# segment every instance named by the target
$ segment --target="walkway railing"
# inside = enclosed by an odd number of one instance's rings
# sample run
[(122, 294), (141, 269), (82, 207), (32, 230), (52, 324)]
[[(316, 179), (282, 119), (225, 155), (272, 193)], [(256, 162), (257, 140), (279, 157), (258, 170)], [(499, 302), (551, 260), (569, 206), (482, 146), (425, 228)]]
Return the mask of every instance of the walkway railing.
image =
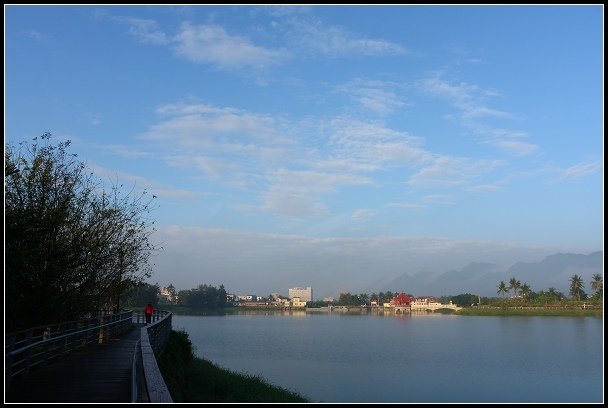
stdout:
[[(172, 398), (163, 378), (157, 363), (157, 358), (163, 350), (169, 337), (172, 327), (172, 313), (165, 311), (156, 311), (153, 316), (151, 323), (141, 328), (141, 336), (134, 353), (132, 368), (132, 402), (169, 403), (173, 402)], [(144, 321), (144, 316), (139, 314), (133, 317), (135, 322), (139, 323)]]
[(37, 327), (7, 335), (5, 339), (5, 391), (9, 390), (12, 379), (18, 376), (25, 378), (32, 369), (46, 365), (55, 359), (65, 355), (70, 352), (94, 342), (102, 343), (132, 328), (133, 322), (133, 311), (127, 311), (119, 313), (75, 321)]

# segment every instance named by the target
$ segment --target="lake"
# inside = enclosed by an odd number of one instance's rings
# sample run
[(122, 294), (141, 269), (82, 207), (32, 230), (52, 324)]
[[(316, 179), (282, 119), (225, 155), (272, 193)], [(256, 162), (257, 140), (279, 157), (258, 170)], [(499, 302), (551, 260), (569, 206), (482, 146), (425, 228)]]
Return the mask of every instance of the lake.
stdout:
[(244, 313), (202, 316), (173, 316), (173, 330), (186, 330), (199, 356), (229, 370), (260, 376), (272, 384), (297, 392), (314, 402), (363, 403), (597, 403), (603, 402), (603, 319), (594, 317), (497, 317), (445, 315), (436, 313), (404, 315), (324, 313), (248, 311)]

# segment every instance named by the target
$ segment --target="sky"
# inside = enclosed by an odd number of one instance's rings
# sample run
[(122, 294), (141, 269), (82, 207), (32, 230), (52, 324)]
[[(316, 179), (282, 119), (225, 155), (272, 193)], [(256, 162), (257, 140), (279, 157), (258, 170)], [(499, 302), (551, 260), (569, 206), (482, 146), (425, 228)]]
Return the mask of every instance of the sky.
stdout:
[(266, 295), (277, 292), (287, 296), (289, 287), (312, 286), (314, 299), (346, 292), (368, 292), (399, 275), (460, 269), (470, 262), (490, 262), (507, 268), (517, 261), (536, 262), (553, 253), (588, 253), (603, 249), (603, 92), (603, 5), (567, 6), (245, 6), (5, 5), (5, 144), (31, 139), (50, 131), (54, 141), (72, 140), (71, 148), (99, 178), (156, 195), (154, 242), (162, 249), (151, 258), (155, 270), (148, 282), (187, 290), (202, 284), (225, 287), (228, 293)]

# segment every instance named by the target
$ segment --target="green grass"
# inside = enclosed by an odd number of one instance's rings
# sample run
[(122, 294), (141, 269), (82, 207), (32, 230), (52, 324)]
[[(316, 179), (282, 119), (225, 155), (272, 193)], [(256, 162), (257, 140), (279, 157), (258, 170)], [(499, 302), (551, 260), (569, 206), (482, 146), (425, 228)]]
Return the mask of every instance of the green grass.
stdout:
[(577, 309), (571, 308), (551, 309), (547, 308), (525, 307), (475, 307), (473, 308), (464, 308), (455, 313), (458, 315), (471, 316), (558, 316), (581, 317), (603, 317), (603, 309)]
[(159, 367), (174, 401), (178, 403), (297, 403), (311, 402), (299, 394), (271, 384), (259, 377), (234, 372), (220, 367), (209, 361), (195, 357), (195, 351), (186, 332), (182, 331), (172, 331), (166, 347), (158, 360)]

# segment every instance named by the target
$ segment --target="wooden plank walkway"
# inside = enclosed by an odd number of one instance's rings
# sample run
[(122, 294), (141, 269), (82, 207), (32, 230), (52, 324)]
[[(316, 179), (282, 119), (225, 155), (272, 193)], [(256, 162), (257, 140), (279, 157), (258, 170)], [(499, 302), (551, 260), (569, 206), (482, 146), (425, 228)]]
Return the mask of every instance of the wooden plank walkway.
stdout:
[(5, 396), (5, 402), (72, 403), (92, 403), (131, 402), (131, 371), (133, 354), (136, 344), (140, 337), (141, 324), (134, 324), (132, 329), (116, 337), (111, 338), (105, 344), (92, 344), (80, 350), (74, 351), (62, 359), (51, 363), (47, 366), (34, 370), (24, 379), (14, 379), (10, 390)]

